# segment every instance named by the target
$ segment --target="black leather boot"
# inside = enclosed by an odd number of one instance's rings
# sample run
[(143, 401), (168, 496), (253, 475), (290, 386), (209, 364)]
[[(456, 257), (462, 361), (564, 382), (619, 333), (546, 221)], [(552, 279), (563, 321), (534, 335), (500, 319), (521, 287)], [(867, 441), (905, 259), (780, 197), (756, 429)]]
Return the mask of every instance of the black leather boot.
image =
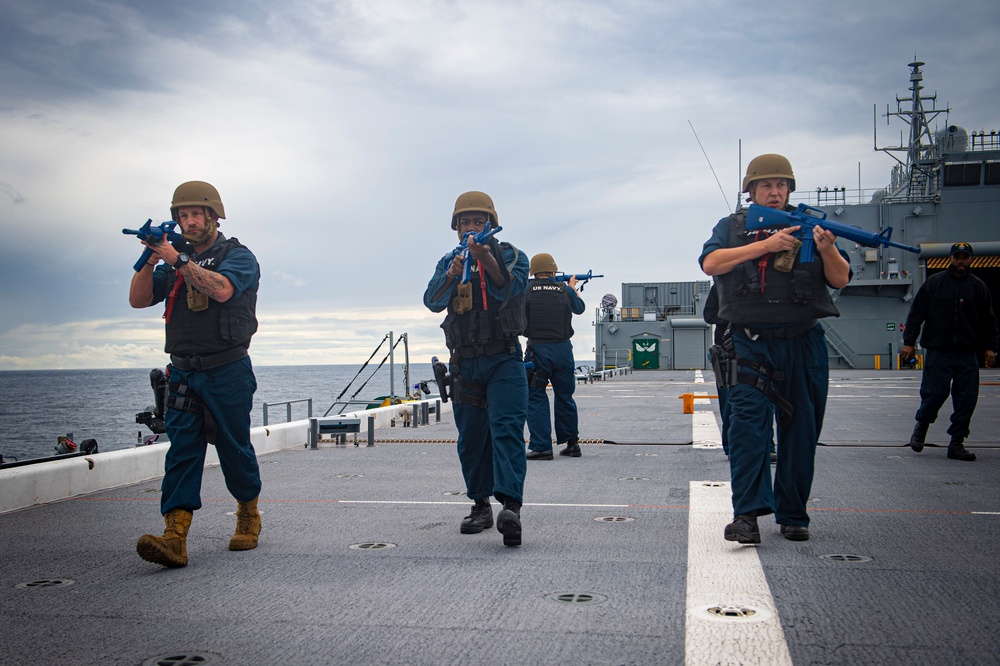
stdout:
[(566, 448), (560, 451), (560, 456), (578, 457), (582, 456), (578, 438), (574, 438), (567, 441)]
[(470, 514), (463, 519), (460, 528), (461, 534), (473, 534), (480, 533), (494, 524), (492, 507), (489, 499), (480, 499), (475, 501)]
[(752, 513), (736, 515), (731, 523), (726, 526), (724, 533), (725, 540), (730, 541), (734, 541), (744, 544), (759, 544), (761, 541), (756, 515)]
[(521, 546), (521, 524), (519, 514), (521, 503), (516, 500), (508, 498), (504, 498), (503, 503), (503, 509), (497, 514), (497, 529), (503, 536), (503, 543), (507, 546)]
[(909, 443), (911, 449), (915, 452), (921, 452), (924, 447), (926, 434), (930, 424), (917, 421), (914, 427)]
[(947, 459), (955, 459), (965, 461), (976, 461), (976, 455), (968, 451), (963, 444), (964, 438), (960, 437), (952, 437), (951, 441), (948, 448), (947, 455)]

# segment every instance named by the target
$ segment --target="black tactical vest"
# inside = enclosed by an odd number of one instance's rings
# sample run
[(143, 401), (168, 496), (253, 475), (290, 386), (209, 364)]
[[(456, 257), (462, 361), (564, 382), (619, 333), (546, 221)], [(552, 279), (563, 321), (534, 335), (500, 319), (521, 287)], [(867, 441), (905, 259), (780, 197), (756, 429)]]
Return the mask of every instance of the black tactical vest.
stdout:
[[(166, 325), (166, 337), (165, 352), (176, 354), (209, 354), (223, 351), (239, 346), (249, 348), (252, 335), (256, 332), (258, 324), (255, 314), (258, 284), (250, 286), (238, 296), (222, 303), (209, 298), (207, 310), (195, 311), (189, 309), (186, 296), (188, 288), (186, 282), (181, 286), (174, 302), (169, 321)], [(190, 260), (206, 270), (217, 271), (223, 259), (232, 248), (243, 247), (236, 238), (222, 238), (207, 251)], [(178, 273), (171, 268), (168, 272), (167, 285), (168, 293), (172, 290), (178, 278)]]
[(472, 309), (460, 314), (455, 311), (454, 299), (449, 304), (445, 320), (441, 326), (445, 333), (447, 348), (465, 358), (491, 355), (513, 349), (525, 328), (524, 293), (511, 297), (509, 293), (511, 281), (509, 269), (504, 260), (503, 254), (505, 249), (512, 249), (515, 262), (520, 251), (511, 244), (490, 239), (490, 250), (504, 276), (507, 287), (505, 299), (496, 299), (486, 291), (486, 300), (484, 305), (482, 280), (489, 279), (477, 270), (469, 272), (472, 296)]
[(533, 279), (528, 284), (525, 304), (527, 323), (524, 335), (532, 342), (550, 342), (570, 339), (574, 332), (572, 328), (572, 312), (570, 304), (570, 297), (564, 285), (552, 279)]
[[(718, 294), (720, 301), (719, 318), (736, 324), (771, 323), (792, 323), (840, 315), (827, 289), (821, 256), (816, 252), (811, 263), (803, 263), (796, 258), (792, 271), (784, 272), (774, 269), (774, 256), (766, 256), (766, 265), (762, 277), (759, 267), (762, 257), (738, 265), (730, 273), (714, 276), (719, 285)], [(746, 210), (729, 215), (729, 235), (726, 247), (731, 248), (747, 245), (755, 241), (758, 232), (748, 232), (745, 226)], [(772, 233), (781, 228), (765, 230)]]

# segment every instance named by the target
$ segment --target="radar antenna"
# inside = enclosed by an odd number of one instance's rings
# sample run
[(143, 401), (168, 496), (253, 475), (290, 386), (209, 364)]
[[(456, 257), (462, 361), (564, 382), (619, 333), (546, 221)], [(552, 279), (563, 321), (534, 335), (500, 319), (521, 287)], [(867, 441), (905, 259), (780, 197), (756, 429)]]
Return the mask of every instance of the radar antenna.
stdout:
[[(937, 171), (940, 165), (938, 152), (929, 124), (941, 113), (950, 114), (950, 108), (936, 109), (937, 94), (921, 96), (923, 76), (921, 67), (926, 63), (916, 60), (908, 64), (910, 68), (911, 95), (907, 97), (896, 96), (897, 111), (890, 112), (887, 104), (885, 115), (888, 124), (890, 117), (895, 116), (900, 118), (910, 126), (909, 137), (906, 144), (879, 148), (876, 144), (875, 149), (888, 154), (899, 163), (893, 170), (891, 196), (900, 196), (908, 198), (920, 198), (933, 196), (937, 189)], [(892, 153), (906, 153), (905, 161)], [(924, 108), (928, 101), (931, 108)]]

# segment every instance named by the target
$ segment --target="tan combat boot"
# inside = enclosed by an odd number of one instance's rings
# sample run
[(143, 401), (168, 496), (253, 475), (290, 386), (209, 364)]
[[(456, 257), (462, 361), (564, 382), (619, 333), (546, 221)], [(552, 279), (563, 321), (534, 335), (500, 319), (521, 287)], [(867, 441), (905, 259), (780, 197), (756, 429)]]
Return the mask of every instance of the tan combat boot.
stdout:
[(139, 538), (136, 547), (137, 552), (141, 558), (147, 561), (169, 567), (183, 567), (187, 565), (186, 539), (192, 520), (192, 512), (181, 509), (173, 509), (163, 516), (166, 528), (162, 537), (146, 534)]
[(253, 549), (257, 547), (258, 539), (261, 529), (261, 518), (257, 506), (259, 497), (247, 502), (238, 502), (236, 531), (229, 544), (229, 549), (235, 551)]

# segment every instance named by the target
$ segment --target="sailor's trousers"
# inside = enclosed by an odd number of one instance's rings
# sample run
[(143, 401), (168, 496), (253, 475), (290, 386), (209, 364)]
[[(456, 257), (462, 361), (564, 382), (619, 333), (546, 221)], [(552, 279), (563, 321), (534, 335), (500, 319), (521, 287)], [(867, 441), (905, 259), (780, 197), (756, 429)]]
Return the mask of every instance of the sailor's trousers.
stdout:
[[(556, 442), (562, 444), (578, 437), (578, 412), (573, 396), (576, 382), (572, 343), (568, 340), (541, 343), (533, 343), (532, 348), (536, 372), (542, 377), (547, 377), (553, 389), (553, 406)], [(533, 451), (547, 451), (552, 449), (552, 425), (546, 387), (528, 386), (527, 425), (530, 439), (529, 449)]]
[[(777, 393), (793, 405), (794, 411), (789, 421), (783, 422), (784, 413), (774, 409), (763, 392), (745, 383), (738, 383), (729, 390), (730, 423), (728, 436), (734, 513), (765, 515), (773, 512), (779, 525), (809, 525), (806, 507), (813, 481), (815, 452), (825, 413), (829, 376), (827, 347), (822, 327), (818, 324), (806, 332), (788, 339), (751, 340), (743, 329), (733, 326), (733, 339), (737, 358), (751, 360), (784, 373), (784, 378), (772, 384)], [(778, 416), (777, 439), (777, 459), (773, 488), (770, 461), (771, 425), (774, 414)], [(748, 368), (740, 368), (742, 373), (759, 374)]]
[(916, 413), (916, 420), (923, 423), (933, 423), (936, 419), (939, 411), (950, 394), (952, 399), (953, 412), (951, 416), (951, 424), (947, 431), (950, 436), (963, 439), (969, 436), (971, 419), (977, 405), (979, 388), (979, 365), (976, 351), (950, 351), (927, 349), (920, 389), (921, 403)]
[[(186, 371), (170, 366), (170, 382), (188, 386), (211, 413), (217, 424), (215, 447), (227, 488), (234, 498), (242, 502), (251, 501), (260, 494), (261, 484), (258, 463), (250, 438), (250, 416), (253, 398), (257, 385), (249, 356), (205, 371)], [(161, 513), (165, 514), (173, 509), (198, 510), (202, 505), (200, 492), (207, 448), (203, 414), (167, 408), (164, 423), (170, 442), (165, 461), (165, 472), (161, 486)]]
[(462, 359), (459, 373), (463, 381), (485, 385), (487, 405), (486, 409), (467, 404), (454, 404), (454, 416), (458, 432), (458, 452), (469, 498), (475, 500), (495, 496), (501, 501), (506, 497), (521, 502), (527, 463), (525, 451), (524, 432), (527, 404), (527, 383), (524, 365), (519, 346), (516, 353), (501, 352), (493, 355)]

